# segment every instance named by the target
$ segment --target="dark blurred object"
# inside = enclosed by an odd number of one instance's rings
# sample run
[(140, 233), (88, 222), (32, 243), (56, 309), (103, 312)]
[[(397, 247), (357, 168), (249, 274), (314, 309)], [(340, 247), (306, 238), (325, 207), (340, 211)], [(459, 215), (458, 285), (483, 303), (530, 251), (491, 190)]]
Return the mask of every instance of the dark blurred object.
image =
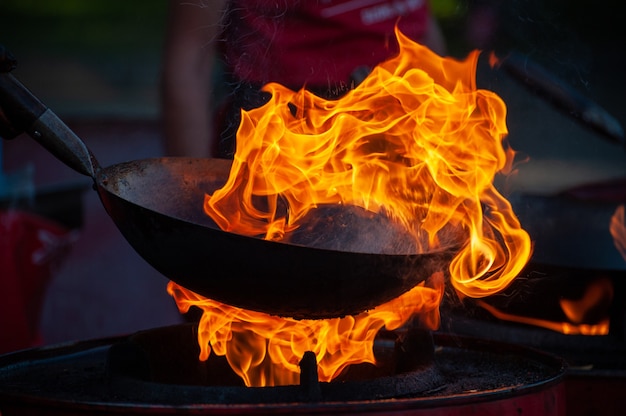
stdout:
[(4, 46), (0, 44), (0, 72), (9, 72), (15, 69), (17, 62), (15, 58)]
[(83, 225), (84, 208), (83, 205), (83, 193), (90, 188), (90, 183), (86, 182), (76, 182), (78, 183), (63, 184), (32, 189), (29, 193), (11, 197), (2, 197), (2, 193), (0, 190), (0, 210), (7, 210), (9, 209), (18, 210), (43, 217), (55, 222), (69, 229), (80, 229)]
[[(3, 171), (2, 156), (3, 158), (2, 144), (0, 141), (0, 209), (18, 209), (42, 216), (56, 221), (68, 228), (79, 228), (82, 224), (82, 202), (80, 198), (83, 191), (87, 188), (87, 184), (76, 184), (33, 192), (32, 175), (28, 168), (11, 175), (6, 175)], [(22, 128), (27, 128), (29, 124), (17, 126), (9, 120), (20, 119), (12, 113), (20, 109), (21, 101), (14, 103), (13, 97), (9, 96), (8, 99), (0, 100), (0, 139), (11, 139), (22, 133)], [(4, 77), (12, 77), (9, 72), (16, 68), (16, 58), (0, 43), (0, 81), (4, 82)], [(20, 91), (12, 90), (20, 99), (27, 94)], [(38, 109), (44, 106), (39, 104)], [(4, 102), (8, 103), (3, 107)]]
[(40, 341), (38, 331), (41, 311), (45, 292), (55, 266), (62, 260), (75, 235), (66, 228), (39, 216), (14, 210), (0, 211), (0, 284), (3, 288), (0, 292), (0, 354), (37, 345)]
[[(7, 73), (15, 69), (16, 65), (16, 60), (12, 54), (0, 43), (0, 73)], [(20, 133), (12, 127), (5, 115), (4, 111), (0, 107), (0, 138), (7, 139), (11, 139), (17, 136)]]
[(0, 107), (0, 139), (12, 139), (19, 135), (19, 131), (15, 130), (10, 124), (8, 119), (2, 109)]
[(626, 178), (617, 178), (597, 183), (591, 183), (578, 186), (561, 192), (561, 195), (579, 200), (602, 202), (626, 203)]
[[(76, 234), (70, 230), (82, 226), (82, 202), (80, 198), (84, 185), (72, 186), (35, 193), (32, 178), (32, 170), (28, 167), (10, 175), (5, 175), (2, 168), (2, 144), (0, 140), (0, 285), (3, 289), (0, 293), (0, 354), (33, 346), (39, 344), (39, 321), (45, 293), (55, 267), (65, 256)], [(13, 112), (13, 106), (0, 107), (0, 138), (11, 139), (21, 134), (21, 128), (16, 128), (4, 114)], [(16, 67), (15, 57), (0, 44), (0, 77), (10, 76), (9, 72)]]
[(498, 65), (537, 94), (547, 99), (568, 114), (578, 119), (585, 125), (594, 129), (610, 141), (624, 145), (626, 144), (623, 128), (617, 119), (592, 100), (585, 96), (534, 61), (529, 57), (513, 50), (504, 58), (499, 61)]

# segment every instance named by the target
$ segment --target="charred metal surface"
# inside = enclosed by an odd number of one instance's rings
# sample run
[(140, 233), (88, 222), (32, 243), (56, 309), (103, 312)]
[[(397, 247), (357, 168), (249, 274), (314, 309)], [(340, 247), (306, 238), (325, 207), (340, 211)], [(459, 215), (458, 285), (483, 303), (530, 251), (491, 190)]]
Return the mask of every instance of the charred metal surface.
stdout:
[(196, 326), (182, 325), (140, 332), (112, 345), (108, 352), (106, 366), (109, 379), (120, 389), (149, 390), (151, 395), (159, 391), (159, 398), (182, 393), (177, 388), (187, 391), (187, 387), (203, 386), (205, 398), (222, 403), (236, 402), (253, 403), (278, 400), (293, 402), (317, 402), (321, 401), (362, 400), (377, 398), (401, 397), (420, 394), (438, 387), (444, 382), (433, 365), (426, 365), (398, 374), (393, 370), (396, 366), (394, 343), (384, 339), (375, 346), (376, 358), (381, 362), (375, 366), (368, 364), (351, 366), (337, 383), (321, 383), (318, 378), (316, 356), (311, 352), (306, 352), (300, 363), (301, 373), (299, 386), (281, 386), (275, 389), (281, 391), (279, 395), (269, 388), (246, 388), (242, 381), (230, 368), (225, 358), (212, 354), (206, 362), (198, 361), (199, 348), (196, 342)]
[[(226, 410), (235, 405), (251, 404), (269, 406), (313, 406), (320, 409), (351, 405), (355, 412), (363, 406), (388, 406), (419, 407), (434, 400), (447, 405), (520, 395), (559, 384), (564, 371), (563, 362), (555, 357), (524, 348), (435, 333), (436, 350), (433, 365), (419, 371), (380, 377), (355, 379), (334, 383), (319, 383), (319, 401), (302, 400), (302, 386), (248, 388), (224, 382), (226, 373), (211, 364), (198, 364), (193, 325), (182, 325), (141, 332), (131, 336), (27, 351), (0, 357), (0, 404), (34, 401), (47, 407), (79, 405), (86, 409), (95, 404), (113, 406), (118, 410), (145, 407), (187, 409), (202, 405), (208, 408)], [(198, 374), (217, 380), (221, 385), (197, 385), (201, 378)], [(179, 378), (181, 374), (194, 373), (190, 381)], [(377, 402), (391, 393), (394, 400)]]

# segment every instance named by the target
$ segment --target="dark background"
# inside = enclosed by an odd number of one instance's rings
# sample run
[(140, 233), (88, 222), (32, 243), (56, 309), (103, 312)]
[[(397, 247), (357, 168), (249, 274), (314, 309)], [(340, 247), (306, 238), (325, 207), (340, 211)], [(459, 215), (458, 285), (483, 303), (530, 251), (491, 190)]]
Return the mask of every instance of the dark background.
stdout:
[(109, 1), (105, 0), (54, 0), (50, 1), (32, 0), (1, 0), (0, 5), (0, 40), (18, 59), (18, 67), (14, 74), (59, 115), (67, 117), (105, 116), (126, 117), (156, 117), (158, 106), (158, 79), (161, 49), (167, 6), (164, 0)]

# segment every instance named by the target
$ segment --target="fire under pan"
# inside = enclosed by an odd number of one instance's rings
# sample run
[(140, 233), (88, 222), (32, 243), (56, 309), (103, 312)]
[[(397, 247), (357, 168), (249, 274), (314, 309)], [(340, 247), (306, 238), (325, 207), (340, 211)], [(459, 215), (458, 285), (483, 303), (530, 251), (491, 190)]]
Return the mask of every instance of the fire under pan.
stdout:
[[(498, 409), (502, 413), (506, 406), (536, 414), (536, 409), (542, 409), (543, 414), (564, 414), (562, 378), (565, 370), (564, 362), (560, 358), (532, 349), (453, 335), (434, 334), (434, 353), (431, 362), (425, 364), (416, 359), (418, 368), (402, 374), (384, 374), (394, 359), (394, 342), (384, 338), (376, 345), (376, 355), (383, 363), (377, 367), (366, 364), (351, 367), (341, 382), (321, 383), (303, 376), (299, 386), (262, 387), (254, 388), (244, 387), (221, 358), (212, 356), (206, 363), (198, 361), (194, 325), (179, 325), (139, 332), (129, 336), (87, 341), (22, 351), (0, 357), (0, 413), (4, 416), (38, 414), (177, 414), (181, 412), (196, 414), (245, 413), (360, 413), (419, 412), (423, 414), (454, 408), (466, 414), (470, 409)], [(406, 385), (413, 386), (414, 391), (407, 390)]]

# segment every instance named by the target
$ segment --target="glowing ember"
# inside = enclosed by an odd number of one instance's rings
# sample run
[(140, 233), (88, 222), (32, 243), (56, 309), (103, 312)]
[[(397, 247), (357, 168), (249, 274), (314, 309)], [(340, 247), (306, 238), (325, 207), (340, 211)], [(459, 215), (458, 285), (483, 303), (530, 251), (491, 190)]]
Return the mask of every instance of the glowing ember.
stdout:
[(616, 210), (612, 217), (611, 217), (609, 229), (614, 242), (615, 246), (625, 260), (626, 260), (626, 234), (625, 205), (620, 205)]
[[(521, 227), (510, 206), (493, 185), (494, 176), (511, 165), (513, 152), (504, 147), (506, 106), (495, 93), (475, 88), (475, 72), (479, 52), (472, 52), (464, 62), (441, 57), (397, 32), (400, 54), (376, 67), (360, 85), (338, 100), (326, 101), (304, 90), (294, 92), (272, 82), (263, 88), (273, 96), (265, 106), (243, 113), (237, 136), (237, 149), (227, 183), (205, 199), (204, 211), (225, 231), (272, 240), (286, 240), (311, 210), (321, 206), (353, 206), (385, 216), (403, 227), (415, 241), (416, 252), (427, 252), (449, 243), (449, 236), (454, 235), (456, 245), (462, 247), (447, 269), (454, 288), (465, 296), (482, 297), (504, 289), (526, 264), (531, 252), (529, 236)], [(203, 299), (175, 285), (169, 285), (182, 311), (194, 303), (204, 310), (198, 336), (205, 360), (211, 350), (227, 356), (232, 367), (252, 386), (291, 383), (305, 349), (316, 352), (322, 380), (330, 380), (349, 363), (374, 361), (370, 342), (381, 327), (396, 328), (415, 314), (428, 316), (430, 329), (438, 324), (437, 306), (441, 295), (443, 275), (431, 277), (431, 287), (418, 286), (397, 299), (361, 315), (325, 321), (296, 321), (258, 314)], [(264, 365), (268, 360), (282, 365), (287, 374), (278, 374)]]

